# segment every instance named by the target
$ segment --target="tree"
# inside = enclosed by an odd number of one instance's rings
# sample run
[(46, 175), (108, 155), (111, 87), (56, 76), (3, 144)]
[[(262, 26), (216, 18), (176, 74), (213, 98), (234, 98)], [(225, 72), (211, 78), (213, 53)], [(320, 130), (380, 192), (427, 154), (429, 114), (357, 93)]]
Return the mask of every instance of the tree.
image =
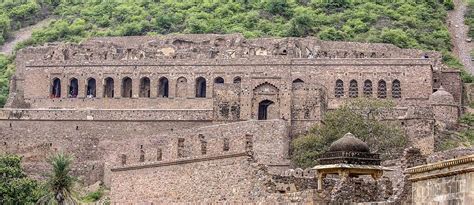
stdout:
[(69, 155), (63, 154), (58, 154), (53, 156), (48, 159), (49, 162), (52, 166), (52, 171), (47, 182), (47, 185), (49, 193), (43, 196), (36, 204), (52, 204), (65, 205), (78, 204), (77, 200), (72, 194), (74, 184), (75, 180), (73, 176), (70, 175), (72, 159)]
[(393, 103), (389, 101), (364, 98), (354, 100), (343, 105), (333, 111), (328, 112), (324, 117), (323, 124), (315, 126), (306, 134), (292, 141), (293, 154), (292, 159), (298, 166), (305, 167), (309, 167), (315, 165), (315, 160), (328, 149), (330, 144), (340, 138), (345, 134), (350, 132), (368, 144), (372, 152), (381, 153), (383, 158), (389, 158), (394, 156), (401, 151), (407, 141), (406, 137), (401, 129), (396, 123), (386, 122), (380, 121), (380, 116), (385, 112), (390, 111), (393, 107)]
[(30, 204), (36, 202), (40, 197), (42, 193), (42, 190), (39, 183), (37, 181), (26, 176), (21, 167), (21, 157), (13, 155), (0, 155), (0, 204)]

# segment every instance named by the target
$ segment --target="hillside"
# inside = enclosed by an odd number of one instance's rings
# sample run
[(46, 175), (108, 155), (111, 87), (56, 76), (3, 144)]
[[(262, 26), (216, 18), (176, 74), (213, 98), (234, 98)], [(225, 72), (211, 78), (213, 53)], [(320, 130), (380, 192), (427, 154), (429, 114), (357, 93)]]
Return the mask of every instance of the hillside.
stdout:
[[(59, 41), (79, 42), (87, 37), (98, 36), (162, 35), (173, 33), (241, 33), (247, 37), (282, 36), (316, 36), (323, 40), (391, 43), (403, 48), (414, 48), (447, 52), (451, 50), (451, 39), (445, 22), (447, 11), (453, 7), (452, 1), (425, 0), (416, 2), (395, 1), (391, 2), (355, 1), (340, 0), (331, 2), (304, 0), (274, 0), (252, 1), (245, 0), (227, 1), (198, 1), (194, 0), (186, 1), (163, 0), (159, 1), (148, 0), (138, 1), (74, 1), (70, 2), (57, 0), (41, 1), (31, 1), (21, 4), (11, 0), (0, 4), (1, 13), (0, 18), (0, 45), (6, 40), (12, 32), (54, 14), (55, 19), (47, 27), (34, 31), (31, 38), (17, 45), (17, 49), (31, 45), (39, 45), (46, 42)], [(13, 57), (0, 56), (0, 104), (4, 104), (8, 89), (8, 78), (11, 74)], [(451, 57), (445, 56), (449, 64), (457, 65)]]

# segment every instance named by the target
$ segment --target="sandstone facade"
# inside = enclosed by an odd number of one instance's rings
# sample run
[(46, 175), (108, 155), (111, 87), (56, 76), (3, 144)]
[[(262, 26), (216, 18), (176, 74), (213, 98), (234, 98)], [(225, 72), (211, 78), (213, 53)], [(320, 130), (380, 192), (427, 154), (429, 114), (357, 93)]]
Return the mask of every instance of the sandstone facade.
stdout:
[[(397, 107), (383, 118), (403, 126), (413, 145), (421, 149), (424, 154), (433, 152), (433, 133), (435, 122), (452, 123), (458, 119), (462, 102), (462, 88), (459, 72), (446, 69), (441, 63), (440, 53), (398, 48), (393, 45), (322, 41), (312, 38), (273, 38), (247, 39), (237, 35), (177, 35), (149, 37), (118, 37), (94, 38), (80, 44), (54, 44), (24, 49), (18, 52), (16, 59), (17, 70), (11, 81), (10, 95), (5, 108), (0, 110), (0, 151), (24, 155), (28, 170), (46, 170), (44, 158), (52, 152), (65, 151), (76, 155), (75, 171), (89, 184), (101, 180), (120, 190), (143, 190), (135, 185), (141, 181), (130, 176), (139, 173), (147, 176), (158, 172), (170, 177), (169, 185), (182, 180), (181, 172), (206, 173), (206, 166), (216, 166), (209, 173), (227, 173), (234, 170), (227, 184), (241, 183), (237, 189), (246, 190), (250, 188), (241, 180), (248, 177), (251, 164), (247, 160), (249, 156), (258, 163), (269, 167), (269, 174), (289, 167), (288, 154), (290, 140), (313, 125), (324, 121), (324, 114), (351, 99), (365, 97), (391, 99)], [(432, 96), (441, 86), (449, 96), (449, 102), (434, 101)], [(222, 185), (215, 185), (217, 189), (227, 190), (237, 198), (248, 198), (252, 196), (231, 190)], [(163, 196), (173, 195), (170, 202), (184, 196), (180, 193), (159, 191), (158, 202)], [(195, 195), (196, 199), (210, 198), (218, 200), (231, 197), (226, 195)], [(194, 181), (203, 183), (216, 178), (201, 176)], [(123, 187), (116, 182), (124, 182)]]

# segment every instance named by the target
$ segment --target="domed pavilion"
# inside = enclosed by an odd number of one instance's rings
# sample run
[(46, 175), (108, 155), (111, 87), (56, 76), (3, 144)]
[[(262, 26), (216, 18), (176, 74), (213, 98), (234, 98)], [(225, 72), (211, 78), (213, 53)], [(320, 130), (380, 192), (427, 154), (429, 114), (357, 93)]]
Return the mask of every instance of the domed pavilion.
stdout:
[(332, 143), (328, 152), (324, 153), (318, 160), (319, 164), (311, 169), (318, 171), (317, 172), (318, 180), (318, 189), (322, 189), (322, 182), (327, 174), (338, 174), (344, 181), (348, 177), (357, 177), (361, 175), (371, 175), (376, 181), (383, 175), (383, 171), (391, 171), (390, 169), (380, 166), (380, 162), (381, 162), (379, 154), (371, 153), (368, 145), (367, 144), (350, 133), (347, 133), (341, 138)]

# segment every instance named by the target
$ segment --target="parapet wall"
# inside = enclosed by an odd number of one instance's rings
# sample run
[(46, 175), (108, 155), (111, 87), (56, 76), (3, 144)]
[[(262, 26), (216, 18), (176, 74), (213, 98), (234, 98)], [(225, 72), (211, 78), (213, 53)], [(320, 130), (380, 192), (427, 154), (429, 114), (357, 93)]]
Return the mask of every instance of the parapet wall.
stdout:
[(37, 120), (60, 121), (82, 121), (86, 120), (91, 121), (91, 120), (98, 121), (213, 121), (213, 110), (197, 109), (175, 109), (171, 110), (155, 109), (123, 109), (119, 110), (103, 109), (0, 109), (0, 120)]
[(407, 170), (410, 175), (410, 179), (413, 183), (412, 193), (413, 197), (413, 202), (415, 205), (428, 203), (447, 204), (470, 204), (474, 199), (474, 155), (469, 155), (463, 157), (447, 160), (425, 165), (414, 167)]
[[(289, 158), (288, 154), (289, 146), (289, 129), (288, 122), (281, 120), (277, 120), (255, 121), (246, 121), (207, 126), (189, 129), (180, 130), (162, 135), (156, 134), (143, 139), (133, 140), (123, 142), (113, 145), (114, 150), (109, 150), (110, 157), (114, 161), (109, 165), (116, 167), (145, 164), (154, 162), (179, 160), (196, 157), (203, 157), (211, 155), (225, 155), (231, 152), (237, 152), (242, 153), (252, 151), (252, 155), (256, 161), (262, 164), (278, 167), (289, 167)], [(126, 159), (124, 163), (124, 156)]]

